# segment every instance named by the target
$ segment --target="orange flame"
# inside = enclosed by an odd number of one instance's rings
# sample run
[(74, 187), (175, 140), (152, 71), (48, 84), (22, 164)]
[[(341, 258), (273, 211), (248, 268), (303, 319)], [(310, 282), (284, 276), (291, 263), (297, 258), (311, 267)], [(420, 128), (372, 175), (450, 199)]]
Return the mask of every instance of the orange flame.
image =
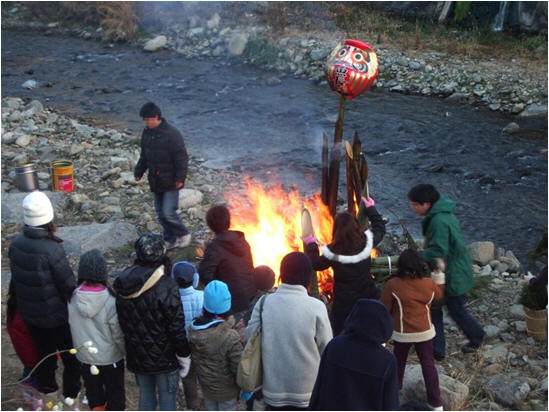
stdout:
[[(331, 242), (333, 221), (328, 208), (322, 203), (320, 194), (315, 194), (310, 198), (302, 198), (295, 187), (287, 192), (278, 184), (268, 189), (246, 178), (246, 196), (224, 194), (231, 212), (231, 229), (243, 231), (251, 248), (255, 266), (267, 265), (275, 272), (278, 284), (280, 260), (289, 252), (302, 250), (302, 242), (300, 238), (301, 217), (303, 206), (309, 210), (316, 236), (322, 245)], [(331, 292), (332, 274), (318, 274), (320, 292)]]
[[(322, 203), (320, 194), (316, 193), (310, 198), (301, 197), (296, 187), (287, 192), (283, 189), (281, 183), (267, 189), (248, 178), (244, 181), (246, 188), (246, 196), (235, 194), (225, 193), (225, 198), (231, 213), (231, 229), (244, 232), (251, 249), (255, 266), (267, 265), (276, 273), (276, 285), (279, 281), (279, 269), (282, 258), (289, 252), (303, 250), (301, 238), (301, 217), (303, 207), (307, 208), (311, 216), (316, 237), (322, 245), (331, 243), (332, 236), (333, 219), (327, 206)], [(325, 271), (317, 273), (319, 292), (329, 297), (333, 296), (333, 273), (331, 268)]]

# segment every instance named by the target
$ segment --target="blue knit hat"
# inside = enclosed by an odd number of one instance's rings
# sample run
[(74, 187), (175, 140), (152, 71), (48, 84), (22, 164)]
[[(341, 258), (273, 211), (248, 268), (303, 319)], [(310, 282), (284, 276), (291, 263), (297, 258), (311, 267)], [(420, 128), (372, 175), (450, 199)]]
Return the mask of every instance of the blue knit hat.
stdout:
[(175, 280), (179, 279), (183, 279), (186, 283), (192, 283), (192, 286), (196, 289), (199, 283), (199, 275), (194, 265), (187, 261), (180, 261), (175, 264), (172, 268), (172, 276)]
[(213, 280), (205, 287), (204, 292), (203, 305), (205, 310), (215, 315), (219, 315), (228, 312), (231, 308), (231, 296), (227, 284), (221, 281)]

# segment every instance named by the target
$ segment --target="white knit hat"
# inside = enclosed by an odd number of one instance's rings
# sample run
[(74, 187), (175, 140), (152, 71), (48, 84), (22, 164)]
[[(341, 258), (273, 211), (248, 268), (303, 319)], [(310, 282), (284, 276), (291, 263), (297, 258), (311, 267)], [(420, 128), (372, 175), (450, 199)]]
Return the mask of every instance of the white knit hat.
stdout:
[(52, 221), (54, 216), (54, 213), (52, 205), (48, 197), (43, 192), (35, 191), (24, 197), (23, 204), (24, 224), (31, 226), (40, 226), (48, 223)]

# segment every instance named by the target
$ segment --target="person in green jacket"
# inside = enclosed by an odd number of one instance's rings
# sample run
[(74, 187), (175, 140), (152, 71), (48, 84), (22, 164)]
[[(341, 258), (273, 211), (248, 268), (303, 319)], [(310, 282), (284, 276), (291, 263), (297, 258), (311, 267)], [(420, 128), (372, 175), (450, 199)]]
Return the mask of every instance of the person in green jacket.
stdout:
[(431, 315), (436, 332), (433, 348), (435, 359), (442, 360), (445, 356), (445, 342), (442, 306), (446, 303), (449, 314), (465, 334), (470, 341), (460, 349), (465, 353), (473, 352), (481, 345), (485, 332), (479, 324), (465, 308), (465, 295), (472, 287), (474, 283), (471, 260), (465, 246), (457, 217), (453, 214), (455, 203), (449, 199), (440, 195), (433, 185), (427, 184), (420, 184), (413, 187), (408, 194), (411, 206), (416, 215), (423, 216), (422, 225), (422, 231), (424, 238), (424, 249), (421, 257), (433, 268), (439, 266), (446, 274), (445, 300), (432, 302)]

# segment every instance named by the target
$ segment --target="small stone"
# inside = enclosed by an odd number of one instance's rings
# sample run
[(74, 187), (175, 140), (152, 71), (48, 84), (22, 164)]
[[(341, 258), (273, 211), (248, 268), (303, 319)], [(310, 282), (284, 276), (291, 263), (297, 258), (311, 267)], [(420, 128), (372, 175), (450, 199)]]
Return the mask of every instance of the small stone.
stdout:
[(167, 39), (166, 36), (162, 35), (161, 36), (154, 37), (156, 38), (150, 40), (145, 43), (144, 48), (145, 51), (153, 52), (161, 48), (165, 47), (167, 43)]
[(520, 126), (516, 123), (515, 122), (511, 122), (502, 129), (502, 133), (508, 134), (512, 134), (517, 132), (520, 130)]
[(15, 144), (21, 147), (25, 147), (29, 145), (31, 141), (31, 140), (30, 136), (26, 135), (21, 135), (16, 139)]

